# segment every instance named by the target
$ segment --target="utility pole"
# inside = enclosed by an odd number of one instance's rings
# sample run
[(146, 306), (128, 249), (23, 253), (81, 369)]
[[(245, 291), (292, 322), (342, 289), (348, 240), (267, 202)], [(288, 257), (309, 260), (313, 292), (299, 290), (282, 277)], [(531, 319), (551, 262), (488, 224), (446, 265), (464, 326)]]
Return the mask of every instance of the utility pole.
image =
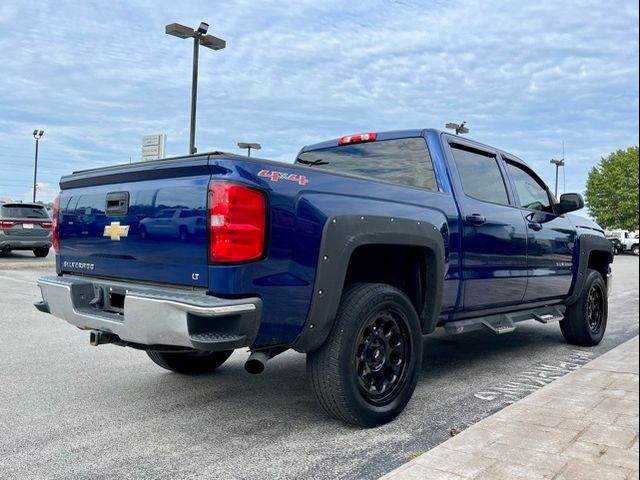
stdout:
[(550, 162), (551, 164), (555, 164), (556, 168), (555, 177), (555, 189), (554, 194), (557, 199), (558, 189), (559, 166), (560, 167), (564, 167), (565, 163), (564, 159), (557, 160), (553, 158)]
[(165, 33), (182, 39), (193, 38), (194, 42), (193, 53), (192, 82), (191, 103), (190, 126), (189, 154), (195, 154), (197, 150), (195, 146), (196, 111), (197, 95), (198, 69), (199, 49), (199, 45), (215, 50), (225, 49), (227, 43), (219, 38), (207, 34), (209, 26), (206, 22), (201, 22), (197, 30), (195, 30), (189, 27), (175, 23), (166, 25), (165, 29)]
[(36, 190), (37, 186), (36, 184), (37, 176), (38, 154), (39, 141), (42, 137), (45, 131), (37, 129), (33, 131), (33, 136), (36, 141), (35, 150), (34, 174), (33, 183), (33, 202), (36, 203)]
[(555, 178), (555, 187), (554, 194), (557, 200), (558, 196), (558, 186), (559, 172), (559, 168), (565, 166), (564, 141), (564, 139), (562, 142), (562, 158), (558, 160), (556, 159), (551, 159), (550, 163), (555, 165), (556, 167)]

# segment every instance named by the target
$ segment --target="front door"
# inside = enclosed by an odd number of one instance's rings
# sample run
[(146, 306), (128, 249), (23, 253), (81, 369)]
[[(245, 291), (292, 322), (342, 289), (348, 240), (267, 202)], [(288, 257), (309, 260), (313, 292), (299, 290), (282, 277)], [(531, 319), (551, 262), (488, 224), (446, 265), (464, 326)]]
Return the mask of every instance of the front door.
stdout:
[(573, 277), (572, 273), (576, 233), (574, 225), (564, 216), (555, 215), (552, 197), (545, 184), (528, 167), (512, 159), (505, 158), (508, 173), (515, 191), (517, 204), (527, 225), (528, 247), (528, 271), (529, 279), (524, 302), (532, 302), (564, 297), (569, 293)]
[(527, 285), (527, 233), (525, 223), (520, 210), (514, 207), (504, 179), (504, 171), (496, 152), (450, 136), (449, 141), (450, 153), (454, 160), (452, 167), (454, 182), (462, 217), (463, 287), (463, 309), (467, 311), (522, 303)]

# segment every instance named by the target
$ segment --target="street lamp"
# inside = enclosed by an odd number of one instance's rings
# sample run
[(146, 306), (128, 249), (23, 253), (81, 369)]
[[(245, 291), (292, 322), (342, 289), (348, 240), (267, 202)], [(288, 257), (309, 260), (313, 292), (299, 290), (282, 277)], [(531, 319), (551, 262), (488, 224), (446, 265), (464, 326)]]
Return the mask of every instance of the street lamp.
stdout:
[(469, 128), (465, 127), (466, 121), (464, 121), (460, 124), (450, 122), (445, 125), (446, 128), (449, 129), (455, 130), (456, 135), (469, 133)]
[(248, 157), (252, 156), (251, 155), (251, 149), (257, 150), (261, 150), (261, 145), (258, 143), (250, 143), (238, 142), (237, 144), (239, 148), (248, 150)]
[(564, 167), (565, 165), (565, 161), (563, 157), (562, 159), (558, 160), (554, 159), (550, 160), (550, 163), (556, 165), (555, 184), (555, 196), (557, 199), (558, 189), (558, 177), (559, 167)]
[(37, 175), (38, 155), (38, 151), (39, 141), (42, 137), (45, 131), (35, 129), (33, 132), (33, 136), (36, 141), (35, 150), (34, 174), (33, 183), (33, 202), (36, 203), (36, 183)]
[(192, 82), (191, 105), (190, 134), (189, 154), (196, 154), (195, 139), (196, 109), (197, 91), (198, 67), (199, 45), (215, 50), (225, 49), (226, 45), (226, 41), (211, 35), (207, 35), (209, 25), (202, 21), (196, 30), (180, 24), (174, 23), (165, 26), (165, 32), (170, 35), (183, 39), (190, 38), (194, 38)]

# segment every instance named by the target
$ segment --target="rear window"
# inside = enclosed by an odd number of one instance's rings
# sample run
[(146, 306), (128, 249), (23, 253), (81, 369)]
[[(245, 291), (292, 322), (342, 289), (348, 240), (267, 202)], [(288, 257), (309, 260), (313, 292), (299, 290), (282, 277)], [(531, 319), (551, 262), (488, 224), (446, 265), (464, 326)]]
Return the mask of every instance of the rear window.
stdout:
[(42, 219), (42, 218), (49, 219), (48, 215), (46, 211), (43, 207), (31, 206), (17, 206), (14, 205), (10, 206), (2, 206), (1, 208), (2, 218), (27, 218)]
[(313, 168), (385, 181), (391, 183), (421, 188), (432, 191), (438, 191), (437, 181), (434, 172), (432, 161), (424, 139), (416, 137), (400, 139), (353, 144), (334, 147), (302, 153), (298, 158), (299, 163), (307, 164), (314, 162)]

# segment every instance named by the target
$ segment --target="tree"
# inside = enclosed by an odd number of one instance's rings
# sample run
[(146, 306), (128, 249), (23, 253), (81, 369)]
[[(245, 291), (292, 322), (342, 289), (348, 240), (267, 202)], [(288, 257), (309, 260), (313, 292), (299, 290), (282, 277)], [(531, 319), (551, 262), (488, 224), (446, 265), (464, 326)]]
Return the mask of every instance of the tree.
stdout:
[(588, 176), (585, 198), (587, 206), (591, 214), (600, 225), (609, 229), (623, 229), (633, 231), (637, 230), (639, 225), (639, 150), (637, 145), (624, 150), (619, 150), (602, 159), (598, 166), (592, 168)]

